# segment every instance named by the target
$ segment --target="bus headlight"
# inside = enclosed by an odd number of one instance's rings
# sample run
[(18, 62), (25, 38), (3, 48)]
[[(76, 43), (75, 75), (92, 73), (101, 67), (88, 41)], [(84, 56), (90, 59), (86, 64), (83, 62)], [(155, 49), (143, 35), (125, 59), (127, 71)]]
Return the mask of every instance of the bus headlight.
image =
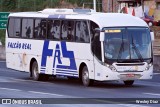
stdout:
[(145, 70), (149, 70), (152, 65), (152, 63), (148, 64), (146, 68), (145, 69)]
[(112, 65), (111, 65), (104, 63), (105, 66), (109, 68), (113, 71), (116, 72), (117, 71), (115, 67)]
[(115, 67), (112, 65), (109, 66), (109, 67), (112, 71), (116, 72), (117, 71)]

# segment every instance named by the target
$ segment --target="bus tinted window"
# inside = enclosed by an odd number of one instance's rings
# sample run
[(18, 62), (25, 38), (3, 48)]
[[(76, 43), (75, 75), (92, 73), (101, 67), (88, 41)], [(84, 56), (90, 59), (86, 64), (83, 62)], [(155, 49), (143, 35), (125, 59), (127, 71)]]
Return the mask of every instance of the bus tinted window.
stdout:
[(45, 19), (36, 19), (35, 22), (34, 35), (35, 38), (45, 39), (46, 35), (47, 31), (46, 33), (47, 29), (47, 24)]
[(81, 42), (89, 42), (90, 38), (89, 37), (89, 33), (87, 23), (86, 21), (77, 21), (76, 24), (76, 41)]
[(73, 40), (74, 32), (74, 21), (69, 21), (65, 20), (67, 21), (62, 21), (62, 40), (66, 40), (71, 41)]
[(95, 23), (91, 21), (90, 24), (90, 28), (91, 42), (92, 51), (95, 56), (101, 61), (102, 60), (101, 51), (101, 46), (100, 37), (100, 33), (95, 31), (95, 28), (99, 28), (99, 26)]
[(8, 28), (9, 32), (9, 37), (20, 37), (20, 31), (21, 23), (21, 19), (19, 18), (10, 18), (9, 23), (9, 30)]
[(47, 31), (48, 35), (47, 33), (49, 39), (53, 39), (54, 38), (54, 34), (53, 27), (54, 21), (52, 20), (48, 20)]
[(51, 39), (56, 40), (60, 40), (60, 21), (58, 20), (48, 20), (48, 38)]
[(54, 40), (60, 40), (60, 21), (59, 20), (55, 20), (53, 24), (53, 28), (52, 31), (54, 36)]
[(73, 40), (74, 38), (74, 34), (75, 36), (74, 32), (75, 34), (75, 26), (74, 21), (69, 21), (68, 24), (68, 38), (69, 40)]
[(33, 19), (22, 19), (22, 37), (27, 38), (32, 38), (33, 36)]
[(14, 24), (14, 34), (16, 37), (20, 37), (20, 32), (21, 24), (21, 20), (17, 18), (16, 17)]
[(14, 24), (14, 19), (12, 18), (10, 18), (8, 26), (9, 26), (8, 29), (9, 38), (10, 37), (14, 37), (14, 32), (13, 34), (14, 30), (14, 26), (13, 28)]
[(68, 31), (68, 21), (62, 21), (62, 40), (67, 40), (68, 38), (67, 39)]

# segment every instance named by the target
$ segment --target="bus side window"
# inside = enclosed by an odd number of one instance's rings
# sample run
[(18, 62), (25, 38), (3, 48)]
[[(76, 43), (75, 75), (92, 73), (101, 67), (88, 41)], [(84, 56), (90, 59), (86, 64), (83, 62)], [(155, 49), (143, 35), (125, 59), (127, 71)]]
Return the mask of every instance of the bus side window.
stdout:
[(40, 33), (40, 21), (41, 20), (37, 19), (35, 20), (34, 33), (35, 38), (38, 38)]
[(14, 18), (10, 18), (9, 20), (8, 29), (8, 36), (10, 37), (14, 37)]
[(62, 29), (61, 27), (62, 31), (62, 40), (68, 40), (67, 36), (68, 34), (68, 21), (64, 20), (63, 22), (62, 20), (62, 27), (61, 25)]
[(20, 30), (21, 26), (21, 19), (19, 18), (15, 18), (14, 25), (14, 37), (20, 37), (21, 35), (20, 36), (20, 32), (21, 28)]
[(73, 40), (74, 32), (74, 21), (69, 21), (65, 20), (63, 21), (62, 22), (62, 27), (61, 25), (62, 29), (61, 27), (62, 31), (62, 40), (72, 41)]
[(100, 33), (95, 31), (95, 28), (99, 28), (99, 26), (95, 23), (91, 21), (90, 24), (90, 28), (91, 42), (91, 49), (94, 55), (101, 61), (102, 60), (101, 51), (101, 46), (100, 37)]
[(54, 36), (54, 38), (52, 39), (56, 40), (60, 40), (60, 26), (61, 22), (58, 20), (54, 20), (52, 31)]
[(67, 34), (68, 40), (73, 41), (74, 39), (74, 32), (75, 30), (74, 21), (68, 21), (68, 36)]
[(48, 37), (48, 39), (53, 39), (54, 37), (53, 27), (54, 21), (52, 20), (48, 20), (47, 31), (48, 35), (47, 33)]
[(9, 23), (8, 31), (9, 33), (9, 37), (12, 37), (17, 38), (21, 36), (20, 32), (21, 34), (21, 28), (20, 30), (21, 24), (21, 19), (19, 18), (10, 18)]
[(47, 24), (45, 19), (36, 19), (35, 22), (34, 34), (35, 38), (41, 39), (45, 39), (46, 38), (47, 28)]
[(95, 56), (101, 61), (102, 61), (101, 48), (100, 35), (100, 33), (95, 33), (93, 42), (92, 46), (93, 44), (93, 51)]
[(25, 38), (33, 38), (33, 19), (22, 19), (22, 37)]
[(87, 21), (77, 21), (76, 24), (76, 40), (77, 42), (81, 42), (88, 43), (90, 40), (88, 28)]

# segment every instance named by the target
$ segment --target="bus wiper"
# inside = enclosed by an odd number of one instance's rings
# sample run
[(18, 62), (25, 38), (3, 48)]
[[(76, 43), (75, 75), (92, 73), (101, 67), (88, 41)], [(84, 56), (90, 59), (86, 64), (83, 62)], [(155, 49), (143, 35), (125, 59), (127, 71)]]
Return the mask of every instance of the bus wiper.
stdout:
[(143, 62), (144, 60), (140, 52), (133, 41), (133, 36), (131, 34), (132, 42), (132, 46), (134, 47), (132, 47), (135, 51), (139, 59)]
[(124, 45), (123, 36), (123, 32), (122, 34), (122, 41), (119, 52), (118, 53), (117, 62), (119, 62), (119, 58), (121, 58), (122, 54), (122, 49), (124, 52)]
[(119, 52), (118, 53), (117, 62), (119, 62), (119, 58), (120, 59), (122, 55), (122, 51), (124, 51), (124, 42), (122, 41)]

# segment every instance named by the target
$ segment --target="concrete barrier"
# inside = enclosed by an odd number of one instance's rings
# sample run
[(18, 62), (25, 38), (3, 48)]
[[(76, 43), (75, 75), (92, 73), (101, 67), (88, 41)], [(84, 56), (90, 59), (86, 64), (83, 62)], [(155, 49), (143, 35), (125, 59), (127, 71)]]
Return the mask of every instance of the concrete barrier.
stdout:
[(153, 63), (154, 67), (154, 71), (156, 71), (160, 72), (160, 55), (156, 56), (155, 54), (154, 58), (154, 62)]
[(5, 48), (4, 46), (0, 45), (0, 59), (4, 59), (2, 60), (6, 59)]

